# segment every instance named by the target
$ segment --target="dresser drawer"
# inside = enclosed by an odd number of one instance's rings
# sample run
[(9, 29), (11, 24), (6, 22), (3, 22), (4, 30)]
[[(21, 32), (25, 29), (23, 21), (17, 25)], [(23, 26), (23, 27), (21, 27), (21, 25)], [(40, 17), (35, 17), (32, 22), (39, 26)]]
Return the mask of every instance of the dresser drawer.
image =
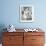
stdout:
[(14, 44), (4, 44), (1, 46), (17, 46)]
[(16, 44), (16, 43), (9, 44), (11, 43), (5, 44), (3, 42), (2, 46), (23, 46), (23, 44), (21, 43), (17, 44), (19, 43)]
[(32, 43), (35, 44), (43, 44), (44, 42), (44, 36), (32, 36)]
[(44, 44), (32, 44), (32, 46), (44, 46)]
[(23, 32), (4, 32), (3, 35), (8, 36), (23, 36)]
[(13, 36), (9, 37), (11, 36), (7, 37), (4, 37), (3, 40), (3, 46), (23, 46), (23, 37), (21, 36), (17, 36), (11, 37)]
[(24, 36), (24, 46), (31, 46), (32, 42), (32, 37), (28, 36)]
[(44, 36), (46, 34), (43, 32), (26, 32), (25, 31), (24, 36), (32, 36), (30, 35), (35, 36), (42, 36), (40, 35)]
[(4, 36), (3, 39), (3, 43), (11, 43), (18, 42), (19, 40), (19, 42), (23, 41), (23, 36)]

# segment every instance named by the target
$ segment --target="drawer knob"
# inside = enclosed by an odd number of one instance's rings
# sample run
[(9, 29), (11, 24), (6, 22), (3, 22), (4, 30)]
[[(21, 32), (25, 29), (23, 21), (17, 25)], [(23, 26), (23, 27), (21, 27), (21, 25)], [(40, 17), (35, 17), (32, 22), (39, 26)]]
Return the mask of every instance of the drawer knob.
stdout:
[(35, 40), (37, 39), (33, 39), (31, 40)]

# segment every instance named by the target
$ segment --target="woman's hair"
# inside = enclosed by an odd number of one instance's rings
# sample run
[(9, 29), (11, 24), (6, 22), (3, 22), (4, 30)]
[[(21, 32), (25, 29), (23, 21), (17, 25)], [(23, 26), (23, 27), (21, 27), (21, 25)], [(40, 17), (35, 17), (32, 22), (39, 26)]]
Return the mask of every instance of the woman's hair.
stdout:
[(30, 7), (23, 7), (22, 14), (23, 15), (25, 10), (28, 8), (28, 11)]

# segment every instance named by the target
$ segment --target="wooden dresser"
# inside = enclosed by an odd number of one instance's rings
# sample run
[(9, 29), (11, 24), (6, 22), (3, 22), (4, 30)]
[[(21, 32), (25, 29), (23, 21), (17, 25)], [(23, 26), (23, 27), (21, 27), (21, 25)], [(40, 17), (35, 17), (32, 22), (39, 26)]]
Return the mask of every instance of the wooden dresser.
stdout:
[(45, 34), (44, 32), (25, 32), (21, 30), (23, 32), (17, 31), (19, 32), (3, 32), (3, 40), (2, 45), (5, 46), (44, 46), (44, 43), (45, 39), (44, 41), (45, 37), (44, 38)]

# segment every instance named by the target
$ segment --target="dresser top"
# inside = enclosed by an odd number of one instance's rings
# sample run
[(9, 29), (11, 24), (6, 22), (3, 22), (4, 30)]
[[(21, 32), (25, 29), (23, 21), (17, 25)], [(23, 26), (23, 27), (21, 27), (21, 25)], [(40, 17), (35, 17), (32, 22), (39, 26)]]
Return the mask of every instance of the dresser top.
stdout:
[[(27, 32), (23, 29), (16, 29), (15, 33), (16, 32)], [(32, 32), (32, 33), (35, 32), (35, 33), (38, 32), (45, 32), (41, 30), (37, 30), (39, 31), (32, 31), (34, 32), (30, 31), (27, 31), (31, 33)], [(7, 30), (7, 32), (8, 32), (8, 31)]]

